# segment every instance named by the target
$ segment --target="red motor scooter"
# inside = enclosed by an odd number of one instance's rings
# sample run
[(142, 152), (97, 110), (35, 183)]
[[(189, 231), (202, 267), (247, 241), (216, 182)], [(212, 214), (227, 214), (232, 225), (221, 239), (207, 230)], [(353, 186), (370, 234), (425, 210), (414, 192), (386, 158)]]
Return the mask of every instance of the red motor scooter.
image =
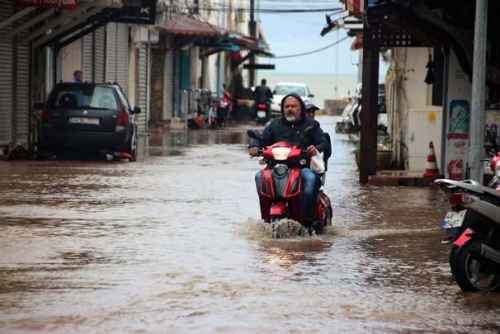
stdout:
[(263, 103), (257, 103), (255, 107), (256, 111), (256, 121), (257, 125), (264, 124), (269, 120), (269, 113), (270, 115), (269, 108), (269, 104), (270, 103), (267, 102)]
[[(306, 152), (297, 146), (282, 141), (276, 143), (261, 150), (261, 154), (266, 164), (262, 171), (260, 181), (257, 187), (260, 202), (261, 214), (262, 218), (265, 222), (270, 223), (285, 218), (290, 218), (304, 225), (302, 218), (301, 199), (302, 189), (301, 168), (305, 168), (308, 160)], [(316, 233), (322, 233), (327, 226), (332, 225), (332, 209), (331, 202), (328, 196), (320, 189), (317, 198), (315, 206), (315, 223), (314, 228)], [(259, 140), (256, 133), (250, 130), (247, 135), (254, 140)], [(303, 226), (310, 230), (313, 226)]]

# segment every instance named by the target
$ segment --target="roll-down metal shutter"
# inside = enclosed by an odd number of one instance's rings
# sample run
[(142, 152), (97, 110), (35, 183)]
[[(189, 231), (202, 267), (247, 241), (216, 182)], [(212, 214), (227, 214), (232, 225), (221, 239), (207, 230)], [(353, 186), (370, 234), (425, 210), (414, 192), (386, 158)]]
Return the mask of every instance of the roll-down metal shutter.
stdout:
[(136, 70), (137, 68), (136, 79), (136, 105), (140, 107), (143, 113), (136, 115), (136, 121), (138, 125), (138, 129), (140, 134), (144, 134), (147, 132), (148, 106), (148, 101), (147, 97), (148, 91), (148, 49), (144, 46), (142, 46), (137, 49), (137, 63)]
[(106, 52), (105, 75), (105, 82), (113, 82), (117, 81), (116, 78), (116, 57), (117, 59), (116, 52), (116, 37), (117, 23), (110, 23), (106, 25)]
[(82, 39), (82, 59), (83, 79), (86, 81), (101, 83), (105, 81), (105, 53), (106, 49), (105, 40), (105, 28), (100, 28), (95, 31), (86, 35)]
[(129, 29), (127, 24), (111, 23), (106, 26), (106, 82), (118, 82), (124, 91), (128, 91), (128, 75), (129, 59), (128, 61), (129, 53)]
[(171, 119), (174, 115), (174, 87), (175, 89), (174, 80), (174, 52), (170, 49), (173, 43), (173, 39), (169, 38), (167, 41), (167, 51), (165, 55), (165, 60), (164, 83), (164, 99), (163, 104), (164, 108), (163, 119)]
[(94, 49), (92, 32), (82, 37), (81, 40), (82, 68), (83, 80), (91, 82), (94, 81), (93, 74), (93, 67), (94, 69), (93, 59)]
[(129, 58), (129, 26), (126, 24), (117, 24), (117, 43), (116, 48), (117, 60), (116, 69), (117, 71), (116, 76), (116, 80), (120, 85), (125, 92), (128, 91), (128, 80)]
[[(13, 109), (13, 66), (13, 45), (11, 39), (6, 39), (0, 38), (0, 145), (5, 145), (11, 142), (13, 131), (13, 121), (12, 117)], [(0, 0), (0, 21), (3, 21), (12, 15), (14, 11), (14, 2), (10, 0)], [(2, 31), (3, 35), (8, 34), (9, 29), (5, 27)]]
[(94, 81), (100, 83), (105, 82), (105, 63), (106, 55), (105, 57), (106, 47), (105, 43), (106, 41), (105, 32), (105, 28), (104, 27), (97, 29), (94, 33), (94, 58), (95, 62), (94, 67)]
[(15, 111), (14, 122), (15, 126), (13, 140), (16, 144), (28, 145), (30, 108), (30, 59), (31, 55), (30, 50), (30, 46), (28, 42), (20, 42), (25, 40), (26, 33), (21, 33), (17, 38), (15, 58), (16, 62), (15, 70), (16, 68), (15, 78), (16, 84), (15, 99)]

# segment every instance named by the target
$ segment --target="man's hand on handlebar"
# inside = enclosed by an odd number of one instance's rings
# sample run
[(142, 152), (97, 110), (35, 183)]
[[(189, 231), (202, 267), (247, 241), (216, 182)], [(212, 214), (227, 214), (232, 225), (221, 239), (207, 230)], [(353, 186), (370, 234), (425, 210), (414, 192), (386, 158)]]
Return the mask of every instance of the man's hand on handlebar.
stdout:
[(310, 145), (306, 150), (308, 155), (309, 156), (311, 157), (319, 153), (315, 146), (314, 145)]
[(257, 147), (250, 147), (248, 150), (249, 155), (253, 157), (255, 157), (259, 155), (259, 148)]

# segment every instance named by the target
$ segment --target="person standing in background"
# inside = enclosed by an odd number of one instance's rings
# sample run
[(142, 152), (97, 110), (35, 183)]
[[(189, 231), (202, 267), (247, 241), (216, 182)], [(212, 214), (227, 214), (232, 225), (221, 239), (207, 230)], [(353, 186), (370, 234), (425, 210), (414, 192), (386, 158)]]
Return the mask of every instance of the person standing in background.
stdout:
[(73, 73), (73, 82), (77, 83), (81, 83), (82, 81), (82, 71), (80, 70), (75, 70)]

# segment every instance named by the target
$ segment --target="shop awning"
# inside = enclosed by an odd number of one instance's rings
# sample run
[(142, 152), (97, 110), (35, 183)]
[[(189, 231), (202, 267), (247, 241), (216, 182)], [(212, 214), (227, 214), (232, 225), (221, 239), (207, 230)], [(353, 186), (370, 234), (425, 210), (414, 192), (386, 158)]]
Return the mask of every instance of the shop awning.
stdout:
[(257, 39), (235, 32), (231, 32), (221, 27), (200, 20), (194, 17), (185, 15), (174, 15), (164, 23), (154, 27), (165, 33), (171, 34), (177, 37), (185, 39), (197, 46), (205, 47), (207, 49), (202, 52), (202, 56), (208, 56), (223, 51), (238, 52), (242, 50), (246, 50), (262, 56), (274, 56), (270, 52), (267, 43), (263, 40)]
[(167, 20), (167, 22), (161, 25), (155, 26), (160, 29), (169, 34), (192, 37), (219, 37), (223, 36), (225, 32), (222, 28), (217, 27), (207, 22), (202, 21), (195, 18), (184, 15), (175, 15)]
[(53, 43), (59, 48), (104, 25), (109, 22), (117, 22), (143, 24), (153, 24), (156, 14), (156, 0), (138, 0), (131, 2), (120, 0), (83, 0), (77, 1), (69, 0), (65, 1), (43, 0), (17, 0), (17, 4), (23, 9), (0, 24), (0, 30), (13, 26), (6, 35), (7, 39), (26, 31), (30, 31), (28, 35), (22, 37), (32, 42), (33, 48), (40, 48)]
[(237, 33), (228, 33), (223, 36), (216, 39), (195, 43), (196, 45), (208, 48), (201, 55), (205, 57), (223, 51), (238, 52), (246, 50), (253, 54), (261, 56), (270, 57), (275, 56), (270, 51), (267, 43), (254, 39), (254, 38)]

